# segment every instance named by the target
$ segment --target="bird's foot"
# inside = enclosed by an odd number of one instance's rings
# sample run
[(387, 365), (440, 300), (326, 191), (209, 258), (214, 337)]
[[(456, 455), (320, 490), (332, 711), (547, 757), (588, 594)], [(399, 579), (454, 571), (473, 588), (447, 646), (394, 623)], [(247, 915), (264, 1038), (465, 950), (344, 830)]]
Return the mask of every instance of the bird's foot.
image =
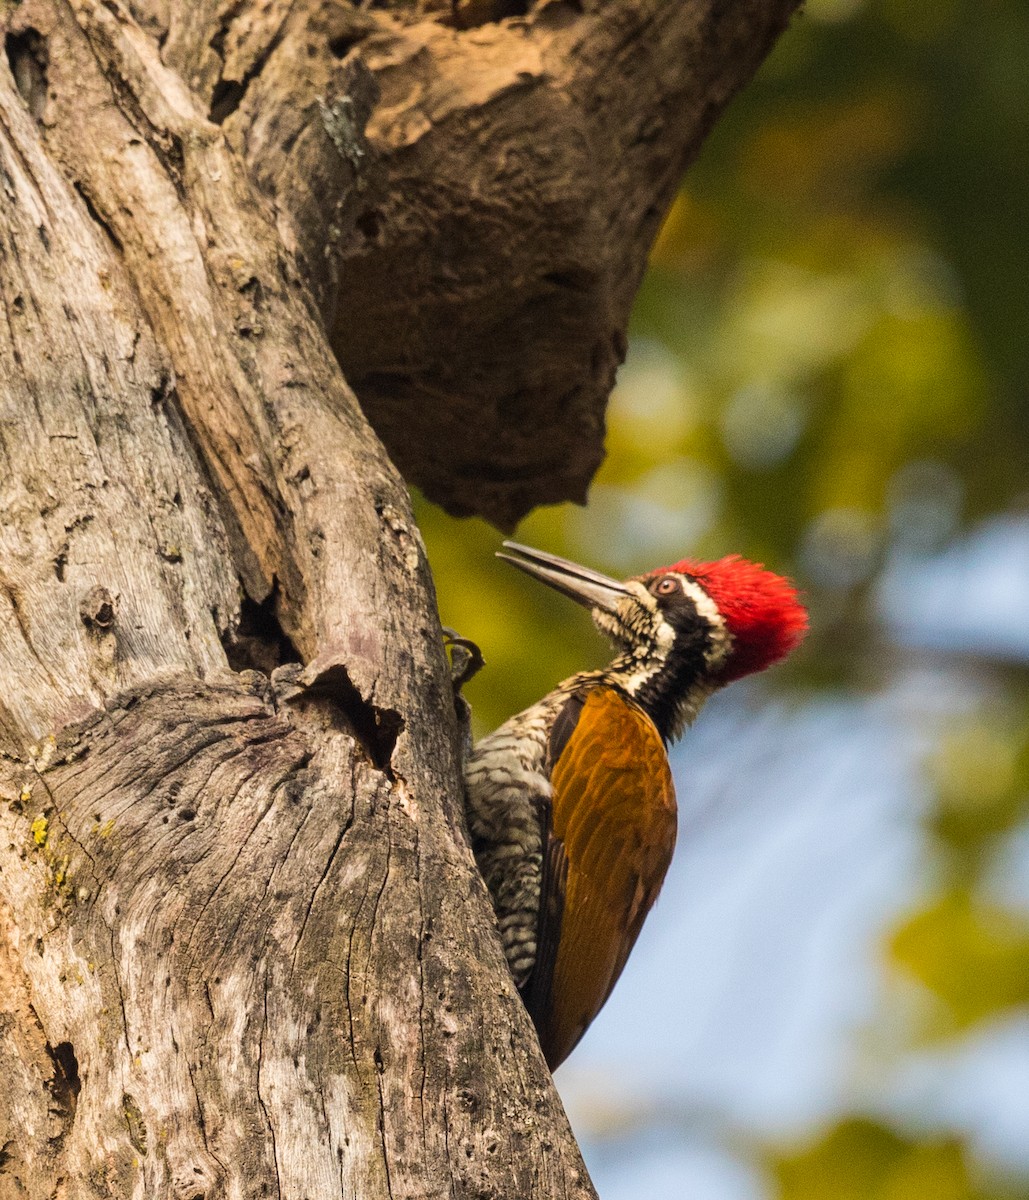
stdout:
[(461, 688), (484, 666), (484, 659), (478, 646), (468, 639), (461, 638), (453, 629), (443, 627), (444, 643), (449, 652), (455, 712), (459, 723), (460, 739), (461, 770), (472, 749), (471, 708), (467, 701), (461, 694)]
[(448, 627), (443, 627), (444, 644), (448, 648), (451, 670), (451, 680), (455, 695), (459, 695), (463, 686), (481, 670), (484, 665), (484, 658), (477, 644), (470, 640), (459, 636), (456, 631)]

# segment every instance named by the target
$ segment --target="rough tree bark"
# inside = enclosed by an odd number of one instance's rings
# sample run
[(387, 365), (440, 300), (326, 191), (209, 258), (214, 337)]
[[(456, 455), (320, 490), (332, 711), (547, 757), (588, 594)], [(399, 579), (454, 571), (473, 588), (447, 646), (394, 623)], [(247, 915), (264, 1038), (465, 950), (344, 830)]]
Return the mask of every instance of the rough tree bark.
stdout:
[(602, 413), (647, 248), (684, 166), (723, 103), (753, 72), (796, 0), (541, 0), (456, 0), (456, 4), (121, 0), (0, 1), (0, 693), (0, 1198), (200, 1197), (588, 1197), (594, 1194), (502, 958), (462, 829), (455, 715), (428, 569), (398, 470), (452, 508), (510, 524), (535, 503), (580, 495), (601, 456)]

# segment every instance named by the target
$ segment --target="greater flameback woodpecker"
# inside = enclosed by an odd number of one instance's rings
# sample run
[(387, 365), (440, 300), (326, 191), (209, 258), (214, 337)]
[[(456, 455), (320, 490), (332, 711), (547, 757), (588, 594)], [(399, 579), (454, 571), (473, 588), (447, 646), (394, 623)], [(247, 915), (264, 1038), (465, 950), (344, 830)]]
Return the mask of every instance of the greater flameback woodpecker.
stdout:
[(552, 1071), (567, 1057), (609, 996), (662, 884), (676, 841), (676, 802), (665, 748), (692, 722), (708, 695), (733, 680), (765, 668), (789, 655), (807, 632), (807, 615), (788, 580), (736, 556), (713, 562), (683, 561), (622, 582), (544, 552), (507, 542), (501, 557), (589, 609), (597, 627), (614, 642), (617, 654), (607, 669), (576, 674), (482, 740), (470, 752), (465, 771), (469, 826), (477, 862), (490, 892), (508, 964), (538, 1032), (543, 1052)]

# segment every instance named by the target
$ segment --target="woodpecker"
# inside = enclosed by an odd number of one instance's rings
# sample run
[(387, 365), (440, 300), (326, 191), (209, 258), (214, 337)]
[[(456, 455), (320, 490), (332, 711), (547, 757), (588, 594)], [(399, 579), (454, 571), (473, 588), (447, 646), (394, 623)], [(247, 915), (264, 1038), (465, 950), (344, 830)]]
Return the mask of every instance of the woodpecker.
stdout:
[(695, 718), (704, 701), (719, 687), (782, 660), (799, 644), (807, 629), (807, 615), (789, 581), (735, 555), (712, 563), (687, 560), (620, 582), (567, 560), (509, 541), (498, 556), (589, 609), (596, 626), (615, 643), (616, 656), (606, 669), (577, 673), (476, 744), (464, 765), (468, 819), (475, 857), (490, 894), (509, 968), (537, 1030), (545, 1057), (552, 1071), (569, 1055), (608, 997), (660, 889), (674, 849), (677, 826), (676, 802), (666, 749)]

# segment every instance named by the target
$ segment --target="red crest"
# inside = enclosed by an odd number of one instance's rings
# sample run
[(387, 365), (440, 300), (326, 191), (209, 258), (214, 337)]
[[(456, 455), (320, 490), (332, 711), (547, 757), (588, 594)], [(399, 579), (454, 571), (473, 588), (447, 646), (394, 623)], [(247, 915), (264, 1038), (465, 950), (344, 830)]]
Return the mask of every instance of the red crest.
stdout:
[(694, 577), (714, 601), (734, 640), (732, 653), (717, 677), (723, 684), (761, 670), (783, 659), (799, 645), (808, 630), (808, 616), (791, 581), (757, 564), (735, 555), (712, 562), (684, 560), (666, 569)]

